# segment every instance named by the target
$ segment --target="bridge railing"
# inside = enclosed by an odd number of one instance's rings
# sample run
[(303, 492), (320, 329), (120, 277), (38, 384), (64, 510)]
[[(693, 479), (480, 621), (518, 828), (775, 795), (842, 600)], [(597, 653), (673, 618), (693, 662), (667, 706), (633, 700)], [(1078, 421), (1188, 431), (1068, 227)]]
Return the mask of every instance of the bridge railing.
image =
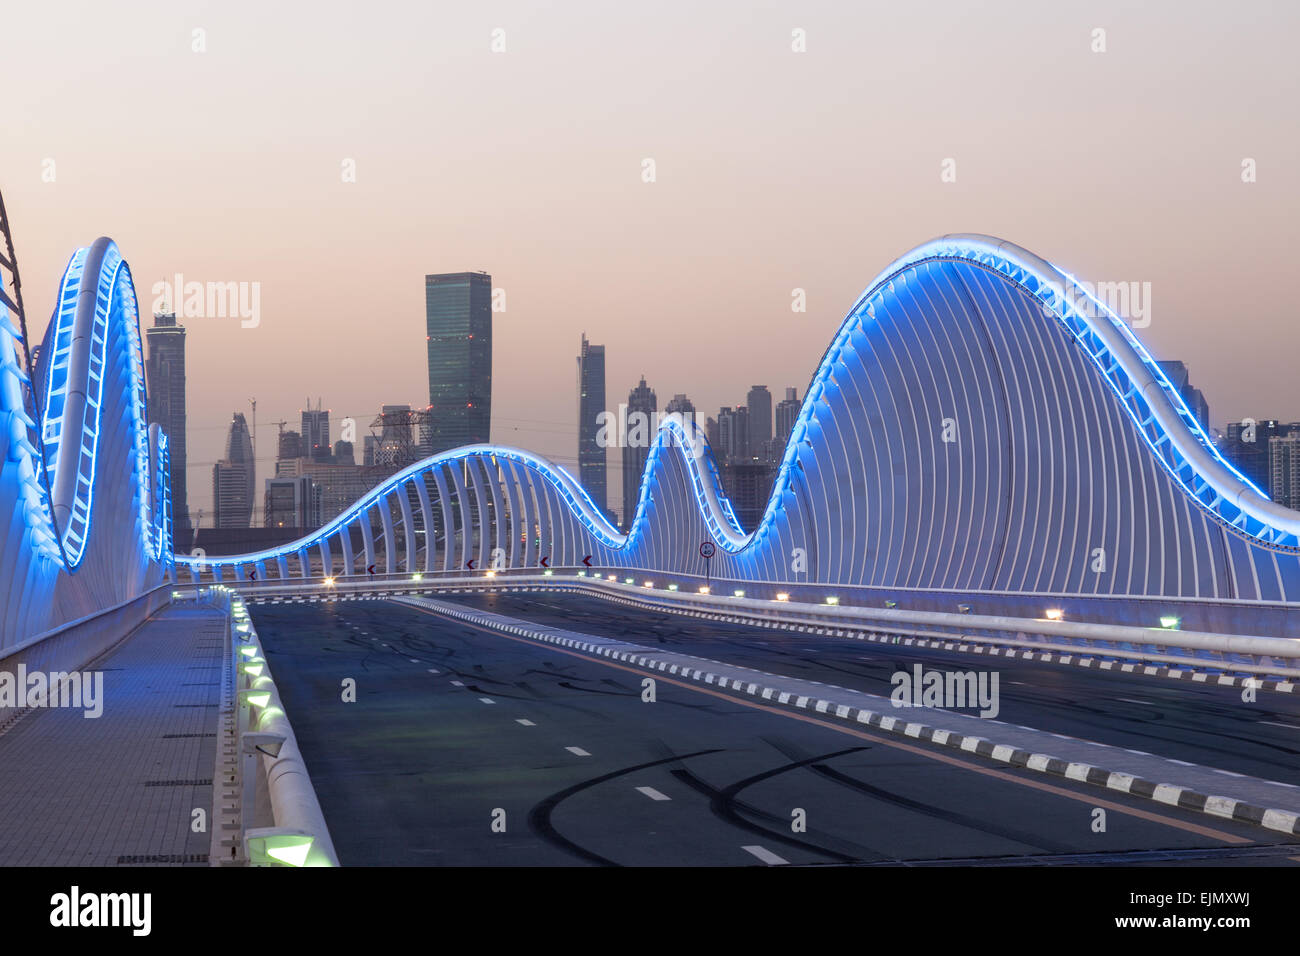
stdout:
[(648, 586), (633, 575), (623, 574), (615, 581), (570, 569), (554, 569), (551, 573), (465, 576), (403, 574), (290, 583), (269, 582), (242, 589), (250, 598), (331, 600), (443, 591), (577, 591), (636, 606), (753, 625), (872, 640), (924, 640), (981, 647), (984, 651), (1000, 648), (1079, 656), (1284, 680), (1300, 678), (1300, 639), (1181, 630), (1177, 621), (1155, 627), (922, 610), (835, 603), (816, 604), (787, 599), (747, 597), (730, 589), (735, 582), (719, 583), (710, 594), (663, 584)]
[[(226, 588), (216, 590), (228, 612), (238, 714), (237, 724), (243, 846), (246, 860), (252, 864), (307, 866), (339, 866), (338, 861), (325, 820), (256, 631), (241, 597)], [(263, 780), (269, 797), (274, 826), (253, 828), (256, 793)]]

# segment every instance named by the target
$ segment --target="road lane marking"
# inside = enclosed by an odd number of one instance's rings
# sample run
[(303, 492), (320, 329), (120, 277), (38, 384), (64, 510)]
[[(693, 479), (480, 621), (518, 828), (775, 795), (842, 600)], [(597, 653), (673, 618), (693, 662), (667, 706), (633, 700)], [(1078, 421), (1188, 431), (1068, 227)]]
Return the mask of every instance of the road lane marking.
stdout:
[(411, 661), (411, 663), (420, 663), (420, 661), (416, 659), (410, 659)]
[(435, 675), (440, 673), (438, 670), (431, 668), (428, 671), (428, 672)]
[(788, 861), (773, 853), (762, 846), (754, 845), (743, 846), (742, 849), (750, 853), (764, 863), (771, 865), (788, 865)]
[(465, 686), (462, 682), (455, 680), (451, 681), (451, 682), (454, 686), (463, 687)]
[(479, 699), (482, 703), (487, 704), (494, 704), (495, 702), (493, 699), (485, 697), (480, 697)]
[(651, 799), (657, 801), (668, 801), (672, 799), (655, 788), (647, 786), (640, 786), (635, 789)]
[(574, 746), (564, 748), (569, 752), (577, 756), (583, 757), (592, 755), (590, 753), (582, 748)]
[[(1024, 778), (994, 768), (980, 766), (944, 753), (824, 721), (804, 714), (795, 713), (740, 698), (692, 683), (661, 676), (657, 680), (694, 692), (707, 695), (786, 718), (812, 723), (839, 733), (867, 740), (986, 776), (1055, 795), (1070, 800), (1189, 832), (1230, 844), (1239, 845), (1259, 842), (1239, 835), (1102, 799), (1091, 793), (1076, 793), (1047, 782)], [(472, 622), (459, 622), (486, 634), (593, 663), (639, 675), (645, 673), (640, 669), (546, 644), (530, 638), (518, 637)], [(421, 612), (447, 621), (448, 617), (426, 608), (414, 607)]]
[(1149, 701), (1124, 698), (1113, 698), (1117, 701), (1146, 706), (1159, 706), (1156, 704)]
[(1295, 730), (1300, 730), (1300, 725), (1294, 725), (1265, 721), (1258, 721), (1258, 723), (1270, 726)]
[(524, 726), (536, 726), (533, 721), (526, 719), (520, 718), (515, 721)]

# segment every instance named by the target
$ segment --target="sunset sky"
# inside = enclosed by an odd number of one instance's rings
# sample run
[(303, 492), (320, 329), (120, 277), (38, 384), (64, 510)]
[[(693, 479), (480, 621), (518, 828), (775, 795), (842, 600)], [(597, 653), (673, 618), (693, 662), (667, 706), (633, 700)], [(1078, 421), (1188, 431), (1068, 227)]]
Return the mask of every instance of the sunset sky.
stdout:
[[(424, 274), (483, 269), (506, 294), (507, 310), (495, 316), (493, 440), (539, 451), (572, 468), (576, 457), (576, 366), (580, 334), (607, 347), (607, 391), (614, 408), (643, 374), (663, 405), (678, 391), (690, 394), (702, 416), (742, 401), (752, 383), (803, 389), (842, 318), (873, 275), (914, 246), (946, 232), (981, 232), (1013, 241), (1088, 280), (1151, 282), (1151, 325), (1138, 333), (1155, 357), (1185, 360), (1218, 425), (1247, 416), (1300, 419), (1295, 259), (1300, 240), (1300, 63), (1294, 52), (1300, 9), (1295, 3), (937, 3), (764, 2), (552, 3), (137, 2), (8, 4), (2, 15), (0, 168), (31, 320), (43, 331), (67, 257), (102, 234), (119, 241), (147, 312), (159, 279), (260, 283), (260, 325), (245, 329), (237, 318), (188, 318), (190, 509), (211, 525), (211, 475), (232, 413), (257, 403), (260, 479), (272, 475), (277, 420), (296, 428), (307, 397), (323, 399), (333, 422), (351, 415), (363, 435), (382, 403), (426, 404)], [(793, 288), (807, 290), (807, 313), (790, 311)], [(617, 505), (620, 472), (611, 454), (611, 504)], [(792, 51), (793, 30), (806, 31), (806, 53)], [(1242, 183), (1245, 159), (1254, 160), (1258, 181)], [(956, 182), (941, 181), (944, 160), (955, 160)], [(655, 161), (656, 182), (643, 182), (644, 159)]]

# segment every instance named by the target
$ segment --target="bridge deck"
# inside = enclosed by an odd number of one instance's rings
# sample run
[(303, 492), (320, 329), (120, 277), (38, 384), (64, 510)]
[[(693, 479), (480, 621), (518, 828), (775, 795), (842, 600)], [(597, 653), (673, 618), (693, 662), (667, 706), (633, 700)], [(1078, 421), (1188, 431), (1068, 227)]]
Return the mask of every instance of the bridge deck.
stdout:
[(211, 832), (191, 832), (191, 811), (202, 807), (210, 830), (224, 643), (224, 616), (216, 609), (181, 605), (163, 609), (116, 648), (84, 669), (103, 672), (102, 716), (88, 719), (81, 708), (32, 708), (0, 734), (0, 862), (6, 865), (96, 866), (160, 864), (208, 865)]

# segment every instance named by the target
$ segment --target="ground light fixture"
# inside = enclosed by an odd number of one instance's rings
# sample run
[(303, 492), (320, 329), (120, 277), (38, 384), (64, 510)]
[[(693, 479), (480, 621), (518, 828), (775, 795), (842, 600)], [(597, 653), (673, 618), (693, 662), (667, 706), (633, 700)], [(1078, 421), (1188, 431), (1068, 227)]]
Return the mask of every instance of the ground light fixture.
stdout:
[(1166, 629), (1175, 630), (1179, 629), (1181, 622), (1180, 617), (1173, 615), (1164, 615), (1159, 618), (1161, 628)]
[(1048, 620), (1058, 622), (1063, 620), (1064, 616), (1064, 610), (1057, 608), (1050, 608), (1045, 611), (1045, 615)]
[(839, 604), (839, 598), (836, 596), (827, 596), (825, 599), (825, 603), (831, 606), (835, 606)]
[(421, 573), (412, 574), (411, 579), (414, 582), (421, 582), (423, 577)]
[(892, 600), (886, 600), (883, 605), (887, 608), (897, 608), (897, 602)]
[(496, 575), (496, 570), (487, 570), (484, 575), (489, 578), (494, 578)]
[(543, 571), (544, 576), (552, 576), (553, 572), (551, 569), (547, 569)]
[(617, 575), (611, 574), (609, 574), (607, 579), (612, 582), (616, 582), (617, 580)]
[(790, 597), (788, 593), (780, 592), (775, 596), (775, 600), (779, 602), (788, 602)]
[(710, 587), (706, 586), (701, 586), (697, 589), (700, 594), (707, 595), (711, 593)]
[(247, 833), (246, 845), (249, 862), (255, 865), (278, 865), (300, 867), (304, 866), (309, 856), (314, 840), (313, 835), (277, 828), (252, 829)]
[(653, 581), (646, 580), (648, 581), (643, 582), (643, 587), (648, 588), (653, 588)]
[(624, 579), (624, 583), (630, 585), (634, 584), (634, 579), (630, 577)]
[(241, 699), (252, 706), (262, 708), (266, 707), (270, 700), (270, 692), (265, 690), (246, 689), (240, 691), (240, 695)]
[(668, 591), (678, 591), (678, 584), (672, 583), (668, 585)]
[(743, 598), (745, 595), (745, 591), (741, 589), (736, 589), (733, 593), (736, 598)]
[(324, 579), (323, 584), (326, 587), (333, 587), (335, 583), (335, 579), (331, 576)]

